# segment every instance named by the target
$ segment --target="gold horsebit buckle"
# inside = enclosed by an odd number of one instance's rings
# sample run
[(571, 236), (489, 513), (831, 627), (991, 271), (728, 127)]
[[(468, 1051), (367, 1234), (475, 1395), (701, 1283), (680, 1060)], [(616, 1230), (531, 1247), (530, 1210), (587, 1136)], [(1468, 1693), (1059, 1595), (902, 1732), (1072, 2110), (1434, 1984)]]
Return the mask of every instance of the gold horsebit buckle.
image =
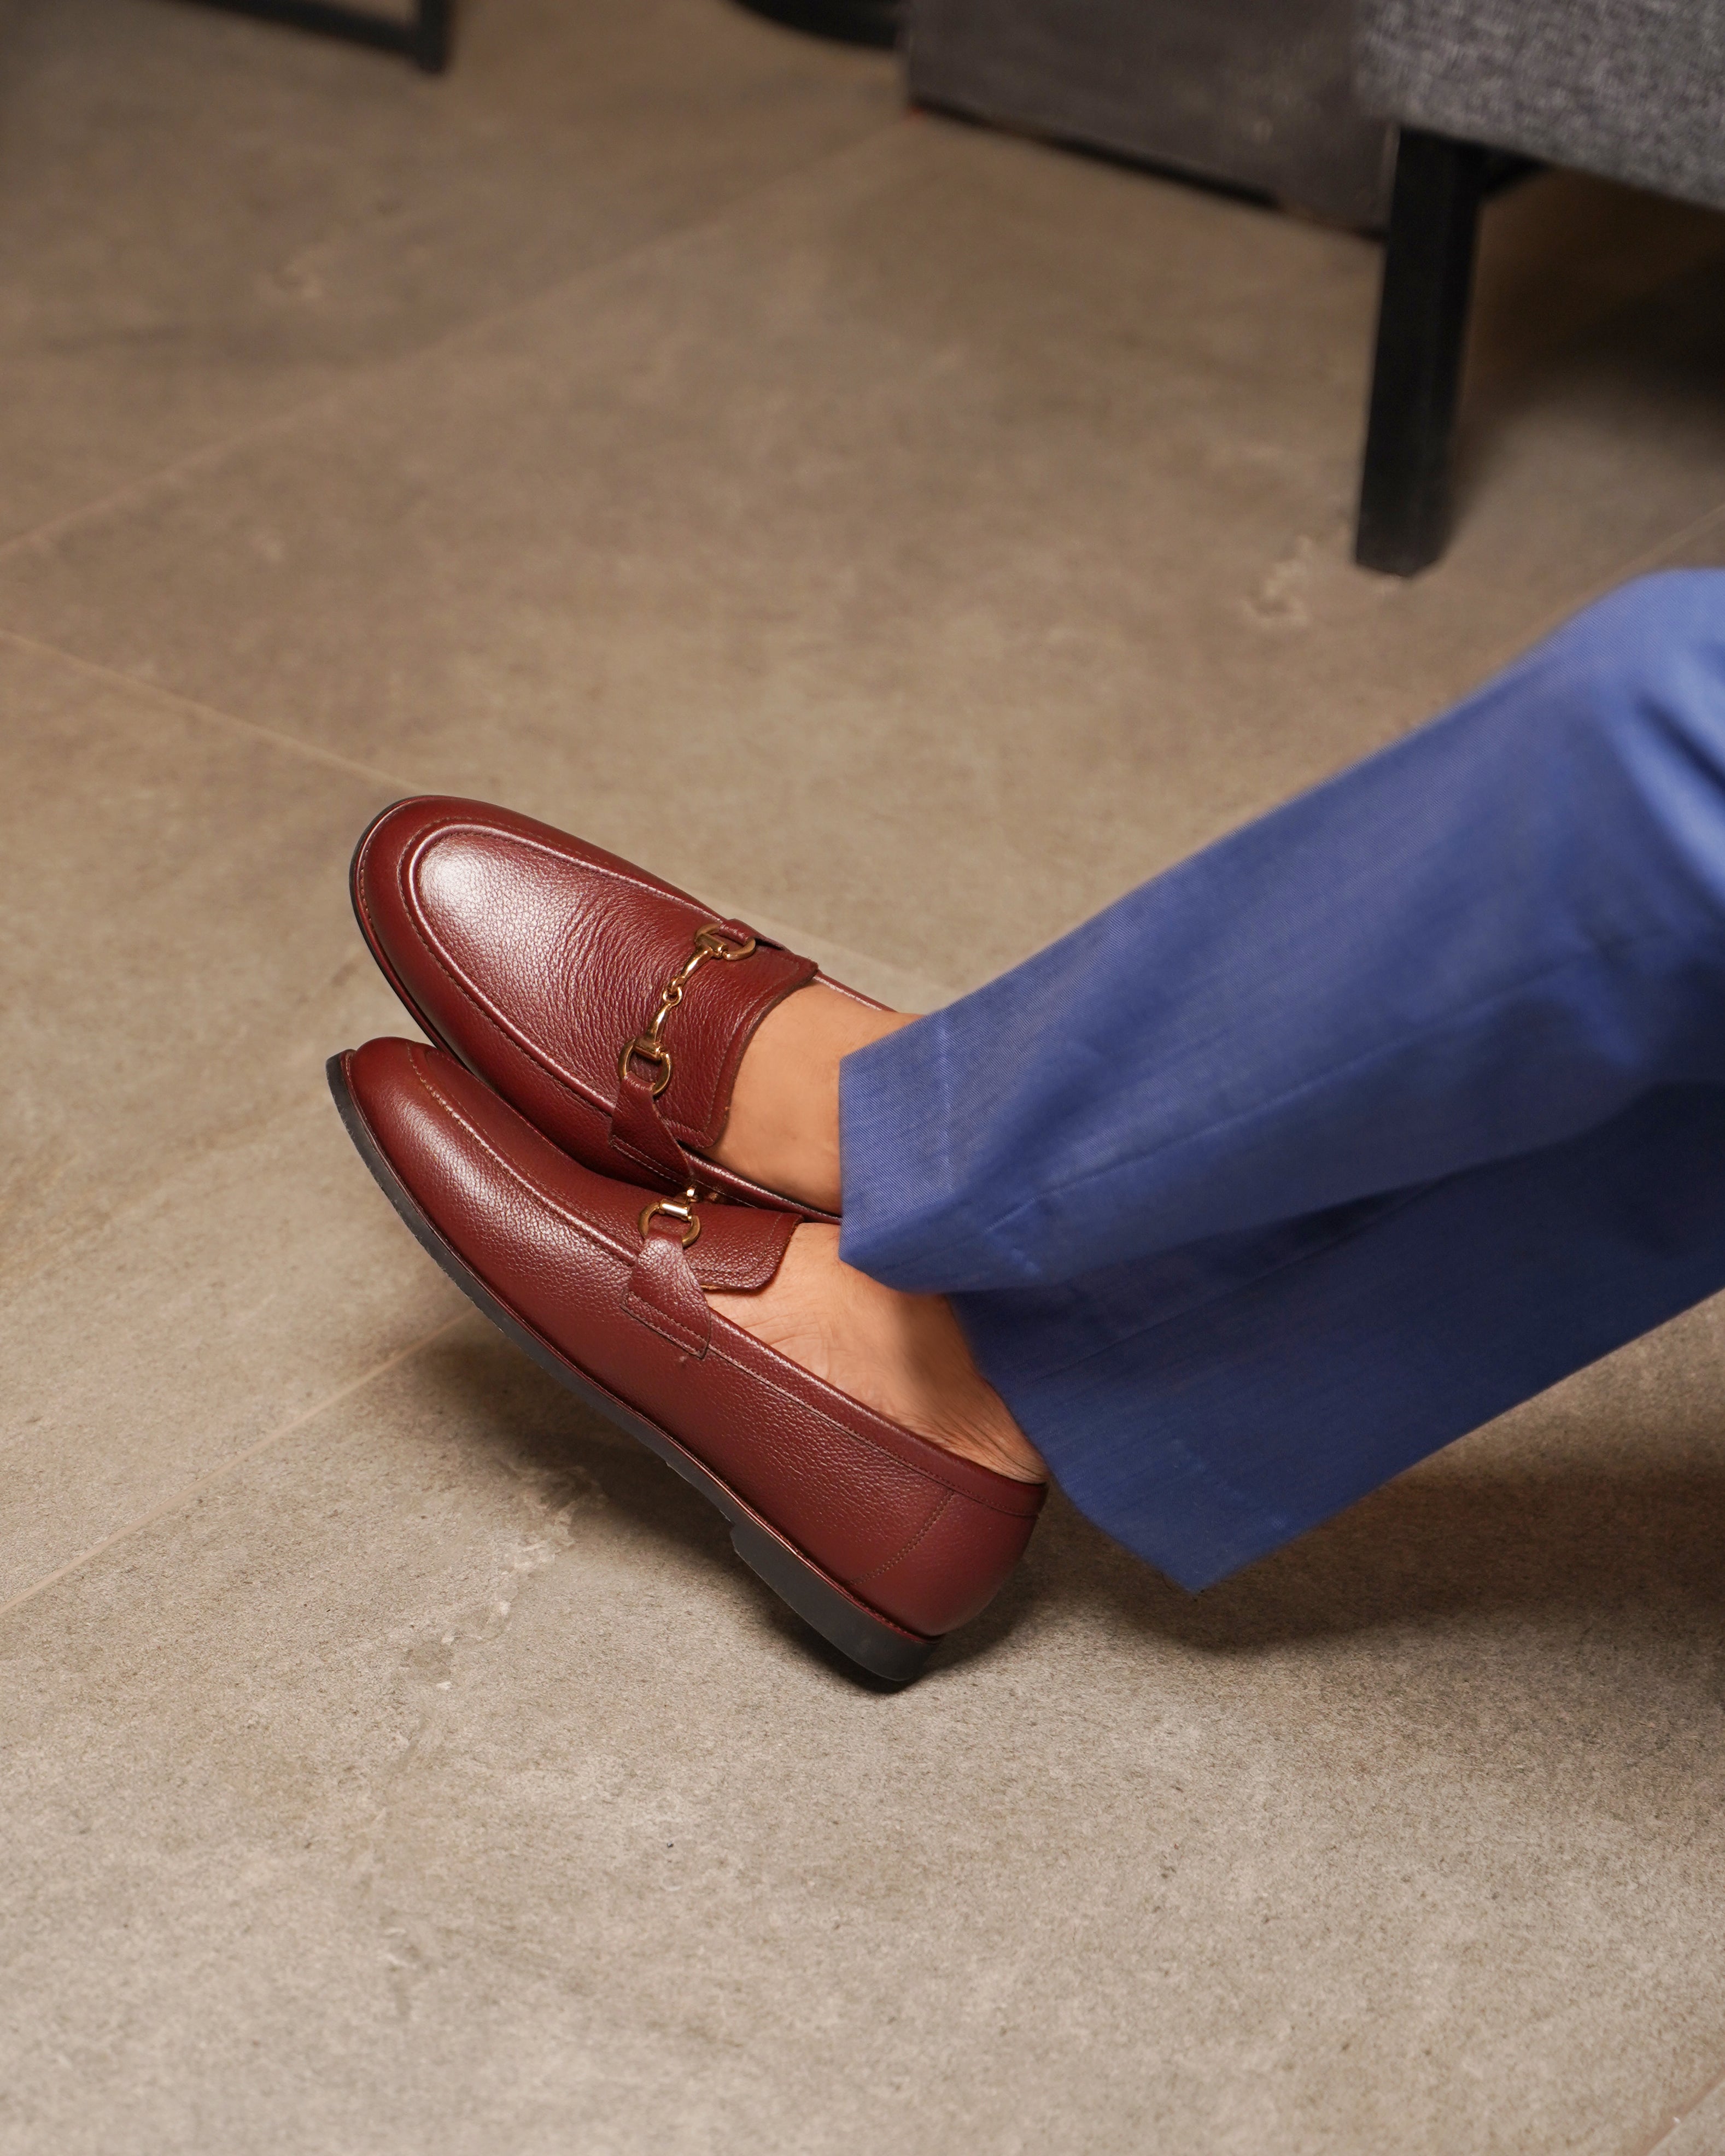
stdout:
[(695, 1185), (688, 1186), (680, 1198), (657, 1197), (649, 1201), (639, 1215), (639, 1229), (644, 1241), (649, 1235), (655, 1215), (664, 1214), (684, 1224), (680, 1244), (685, 1251), (699, 1237), (702, 1223), (694, 1209), (701, 1194)]
[[(661, 1038), (667, 1019), (680, 1003), (689, 984), (701, 966), (713, 960), (732, 963), (750, 957), (757, 947), (753, 935), (733, 942), (717, 925), (708, 925), (696, 932), (692, 953), (670, 979), (661, 993), (657, 1009), (647, 1029), (622, 1047), (619, 1060), (619, 1077), (628, 1081), (631, 1060), (637, 1057), (657, 1067), (650, 1088), (652, 1098), (657, 1099), (671, 1082), (672, 1055)], [(695, 1239), (692, 1234), (685, 1237), (685, 1246)]]

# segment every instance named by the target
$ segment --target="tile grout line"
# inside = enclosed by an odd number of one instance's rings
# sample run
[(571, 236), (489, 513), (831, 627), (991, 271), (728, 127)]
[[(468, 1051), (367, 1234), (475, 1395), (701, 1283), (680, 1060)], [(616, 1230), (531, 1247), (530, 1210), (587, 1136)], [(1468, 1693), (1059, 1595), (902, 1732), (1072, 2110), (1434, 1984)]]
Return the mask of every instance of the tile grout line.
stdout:
[[(234, 729), (316, 762), (415, 793), (421, 783), (393, 772), (348, 757), (313, 742), (189, 696), (177, 690), (0, 625), (0, 642), (35, 655), (52, 659), (114, 686), (148, 696), (205, 721)], [(1725, 503), (1720, 503), (1609, 572), (1577, 597), (1567, 598), (1498, 650), (1479, 678), (1486, 680), (1582, 610), (1639, 575), (1652, 572), (1672, 551), (1686, 544), (1725, 518)], [(118, 501), (126, 493), (144, 490), (181, 467), (172, 467), (108, 500)], [(0, 543), (0, 564), (11, 548), (38, 536)], [(234, 445), (267, 431), (267, 426), (229, 439)]]
[[(60, 663), (111, 686), (143, 696), (208, 722), (232, 729), (313, 762), (413, 793), (422, 790), (422, 783), (343, 755), (317, 743), (189, 696), (180, 690), (0, 625), (0, 644)], [(1479, 678), (1486, 680), (1580, 611), (1637, 576), (1653, 572), (1667, 555), (1725, 519), (1725, 503), (1721, 503), (1602, 578), (1577, 598), (1567, 599), (1499, 649)], [(0, 545), (0, 559), (7, 552), (8, 542)]]
[(780, 173), (725, 202), (709, 213), (629, 245), (491, 311), (478, 314), (410, 350), (362, 367), (352, 376), (247, 427), (194, 449), (148, 474), (0, 542), (0, 567), (17, 555), (51, 544), (64, 533), (223, 458), (228, 452), (269, 438), (367, 385), (381, 381), (534, 307), (562, 292), (576, 290), (590, 280), (614, 273), (620, 265), (718, 224), (734, 210), (793, 183), (804, 183), (810, 172), (845, 157), (903, 121), (902, 109), (891, 120), (834, 150), (824, 152), (791, 172)]
[(0, 626), (0, 645), (9, 645), (34, 655), (54, 660), (113, 686), (149, 697), (204, 721), (237, 730), (283, 749), (359, 777), (415, 792), (420, 788), (400, 774), (351, 758), (317, 743), (186, 696), (183, 692)]
[(1666, 2121), (1656, 2129), (1653, 2138), (1637, 2144), (1630, 2156), (1653, 2156), (1699, 2112), (1710, 2097), (1725, 2088), (1725, 2072), (1722, 2072), (1707, 2085), (1685, 2102), (1681, 2109), (1666, 2113)]
[(1676, 547), (1686, 544), (1725, 518), (1725, 502), (1722, 502), (1712, 510), (1700, 516), (1671, 537), (1657, 546), (1646, 548), (1631, 564), (1628, 573), (1635, 575), (1653, 568)]
[[(190, 697), (180, 691), (0, 626), (0, 650), (8, 647), (59, 663), (130, 694), (144, 696), (208, 723), (229, 728), (311, 761), (415, 794), (426, 789), (424, 782), (348, 757), (314, 742)], [(842, 940), (778, 921), (776, 927), (793, 939), (824, 942), (870, 964), (893, 965), (892, 962), (844, 943)], [(935, 991), (939, 1002), (954, 1000), (961, 990), (894, 965), (895, 972), (911, 972), (921, 988)], [(742, 916), (767, 916), (770, 909), (744, 906), (737, 910)]]
[[(193, 698), (178, 690), (0, 626), (0, 649), (8, 647), (64, 665), (127, 693), (147, 698), (213, 726), (228, 728), (310, 761), (414, 794), (426, 790), (426, 783), (344, 756), (316, 743)], [(910, 971), (920, 988), (933, 991), (938, 1004), (954, 999), (962, 993), (950, 983), (926, 978), (834, 937), (775, 920), (771, 932), (783, 932), (788, 938), (828, 943), (848, 957), (871, 964), (891, 965), (896, 973)], [(764, 920), (771, 911), (746, 904), (734, 909), (741, 916), (758, 916)]]
[(292, 1417), (121, 1527), (98, 1541), (50, 1573), (0, 1604), (1, 1619), (90, 1563), (94, 1558), (168, 1514), (333, 1406), (417, 1354), (452, 1329), (467, 1313), (457, 1314)]

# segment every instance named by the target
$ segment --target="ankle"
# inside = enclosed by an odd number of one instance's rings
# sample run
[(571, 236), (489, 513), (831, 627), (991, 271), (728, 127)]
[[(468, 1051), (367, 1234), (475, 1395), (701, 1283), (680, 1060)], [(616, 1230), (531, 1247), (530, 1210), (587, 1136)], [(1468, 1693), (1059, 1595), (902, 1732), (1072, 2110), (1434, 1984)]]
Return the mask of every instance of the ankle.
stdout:
[(847, 1055), (914, 1022), (914, 1015), (878, 1009), (817, 981), (788, 996), (764, 1018), (747, 1046), (737, 1073), (726, 1127), (713, 1154), (720, 1164), (800, 1202), (837, 1213), (841, 1201), (839, 1102), (839, 1066)]

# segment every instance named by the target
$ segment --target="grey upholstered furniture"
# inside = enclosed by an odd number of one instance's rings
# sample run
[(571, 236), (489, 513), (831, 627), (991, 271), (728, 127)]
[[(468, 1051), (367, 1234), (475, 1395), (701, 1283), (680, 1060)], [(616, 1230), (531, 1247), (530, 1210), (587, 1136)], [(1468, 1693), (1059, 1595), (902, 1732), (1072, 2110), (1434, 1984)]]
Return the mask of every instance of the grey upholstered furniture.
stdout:
[(1450, 449), (1480, 205), (1491, 150), (1582, 169), (1707, 204), (1725, 207), (1725, 0), (1358, 0), (1358, 83), (1363, 104), (1400, 126), (1356, 546), (1357, 558), (1371, 567), (1410, 575), (1438, 557), (1448, 536)]
[(1379, 226), (1389, 203), (1390, 130), (1361, 110), (1353, 86), (1353, 0), (908, 0), (905, 52), (910, 92), (916, 101), (1246, 187), (1341, 223)]

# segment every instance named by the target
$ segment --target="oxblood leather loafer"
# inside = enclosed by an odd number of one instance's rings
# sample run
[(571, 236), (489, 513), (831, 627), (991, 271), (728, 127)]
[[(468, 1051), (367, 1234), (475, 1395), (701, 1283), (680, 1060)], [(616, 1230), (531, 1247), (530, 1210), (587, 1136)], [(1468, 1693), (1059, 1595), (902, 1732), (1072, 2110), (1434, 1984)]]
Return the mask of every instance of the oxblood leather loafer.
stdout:
[(834, 1218), (751, 1183), (706, 1158), (723, 1131), (737, 1069), (757, 1025), (780, 1000), (818, 976), (817, 967), (640, 869), (550, 827), (484, 803), (423, 796), (393, 803), (363, 834), (352, 860), (352, 887), (356, 917), (375, 958), (418, 1024), (565, 1151), (598, 1171), (670, 1191), (694, 1184), (819, 1220)]
[(554, 1376), (670, 1464), (725, 1514), (737, 1553), (819, 1633), (865, 1671), (898, 1683), (916, 1676), (939, 1636), (980, 1611), (1012, 1569), (1030, 1535), (1045, 1491), (953, 1456), (819, 1380), (711, 1309), (702, 1290), (750, 1291), (771, 1281), (798, 1221), (788, 1212), (657, 1197), (573, 1163), (449, 1055), (417, 1043), (383, 1039), (331, 1060), (329, 1081), (349, 1132), (372, 1173), (425, 1249), (490, 1318)]

